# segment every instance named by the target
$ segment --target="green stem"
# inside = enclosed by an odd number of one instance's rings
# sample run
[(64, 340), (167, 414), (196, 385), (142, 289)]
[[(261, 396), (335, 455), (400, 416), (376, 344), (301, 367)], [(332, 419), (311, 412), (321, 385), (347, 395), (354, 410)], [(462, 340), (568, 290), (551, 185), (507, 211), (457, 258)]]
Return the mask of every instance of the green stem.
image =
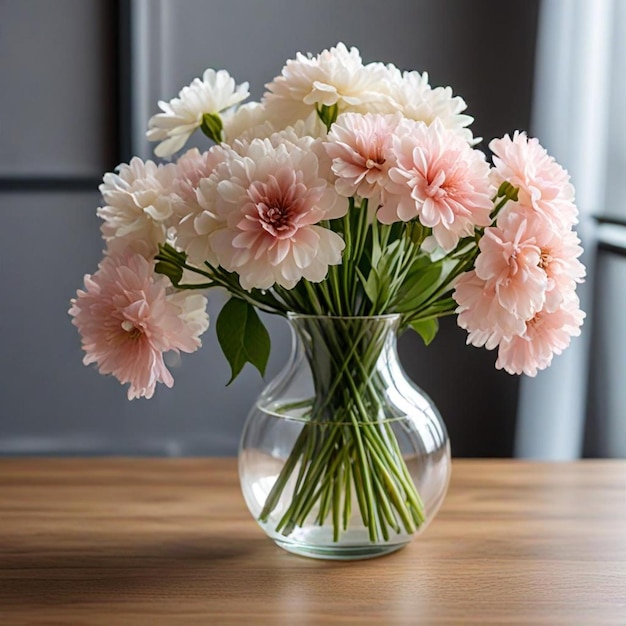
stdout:
[[(341, 533), (349, 529), (352, 510), (352, 497), (356, 498), (363, 524), (372, 543), (390, 540), (391, 531), (413, 533), (424, 521), (423, 505), (415, 489), (390, 423), (386, 423), (386, 415), (380, 396), (386, 382), (375, 372), (390, 331), (385, 324), (372, 331), (367, 319), (352, 318), (338, 319), (328, 324), (318, 323), (316, 318), (298, 318), (306, 338), (307, 352), (317, 390), (316, 399), (311, 406), (309, 420), (304, 426), (288, 459), (273, 486), (260, 516), (260, 521), (268, 521), (288, 484), (293, 485), (290, 504), (281, 512), (275, 531), (287, 536), (296, 528), (311, 522), (311, 514), (318, 525), (332, 523), (333, 541), (339, 541)], [(304, 286), (302, 294), (314, 295)], [(382, 234), (383, 239), (390, 235), (388, 230)]]

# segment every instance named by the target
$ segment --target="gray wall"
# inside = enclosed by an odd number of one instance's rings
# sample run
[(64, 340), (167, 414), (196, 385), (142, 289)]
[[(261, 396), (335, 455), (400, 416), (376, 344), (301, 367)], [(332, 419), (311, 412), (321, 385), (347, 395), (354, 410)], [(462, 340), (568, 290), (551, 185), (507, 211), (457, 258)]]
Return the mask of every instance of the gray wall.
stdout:
[[(474, 132), (486, 138), (528, 127), (537, 1), (389, 0), (383, 3), (370, 0), (211, 0), (140, 0), (116, 3), (95, 0), (0, 0), (0, 210), (2, 215), (0, 279), (5, 288), (0, 304), (0, 329), (4, 342), (0, 366), (0, 454), (233, 454), (246, 413), (264, 383), (250, 368), (227, 390), (228, 371), (210, 328), (203, 349), (172, 368), (177, 382), (172, 390), (160, 389), (152, 400), (128, 402), (119, 383), (81, 365), (80, 340), (67, 315), (68, 303), (86, 272), (94, 272), (102, 250), (95, 211), (98, 201), (97, 186), (103, 172), (134, 153), (149, 156), (142, 137), (147, 117), (156, 111), (156, 99), (168, 99), (207, 67), (225, 67), (240, 81), (249, 80), (255, 97), (297, 50), (316, 52), (341, 40), (359, 47), (366, 61), (383, 60), (407, 69), (429, 70), (432, 84), (449, 84), (466, 99), (475, 118)], [(464, 346), (465, 334), (448, 321), (431, 347), (425, 350), (416, 337), (403, 338), (399, 351), (409, 373), (436, 401), (447, 422), (456, 455), (506, 455), (511, 453), (518, 381), (493, 369), (495, 355)], [(268, 319), (275, 346), (270, 362), (269, 375), (278, 370), (288, 353), (288, 331), (281, 320)], [(120, 14), (133, 17), (131, 45), (117, 58), (116, 41)], [(118, 80), (131, 70), (130, 89), (120, 89)], [(210, 308), (214, 321), (220, 302), (212, 300)]]
[(626, 343), (626, 327), (624, 312), (626, 308), (626, 237), (622, 237), (622, 245), (617, 247), (600, 244), (596, 259), (594, 293), (594, 323), (591, 329), (591, 350), (593, 357), (589, 373), (588, 418), (586, 424), (584, 454), (588, 457), (603, 457), (626, 458), (626, 358), (624, 354)]

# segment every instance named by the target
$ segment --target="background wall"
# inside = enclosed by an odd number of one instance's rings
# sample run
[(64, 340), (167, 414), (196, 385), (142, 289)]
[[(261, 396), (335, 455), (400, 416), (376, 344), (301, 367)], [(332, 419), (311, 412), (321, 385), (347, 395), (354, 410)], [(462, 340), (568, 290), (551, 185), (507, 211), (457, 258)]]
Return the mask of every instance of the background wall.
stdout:
[[(80, 340), (67, 315), (68, 302), (81, 283), (83, 274), (95, 271), (102, 249), (95, 210), (100, 200), (96, 190), (103, 172), (134, 154), (150, 157), (143, 135), (147, 118), (156, 111), (156, 99), (169, 99), (207, 67), (227, 68), (239, 81), (250, 80), (252, 97), (259, 98), (265, 85), (298, 50), (316, 52), (339, 41), (358, 46), (365, 61), (390, 61), (404, 69), (428, 70), (433, 85), (450, 85), (465, 98), (475, 119), (474, 133), (487, 139), (529, 125), (537, 10), (537, 1), (387, 0), (384, 4), (370, 0), (263, 0), (144, 0), (113, 2), (102, 0), (55, 0), (53, 12), (47, 0), (0, 0), (0, 210), (2, 214), (0, 279), (5, 289), (0, 305), (0, 329), (4, 342), (0, 365), (0, 454), (233, 454), (246, 413), (263, 384), (256, 372), (248, 368), (230, 388), (223, 388), (229, 375), (211, 328), (205, 337), (203, 350), (172, 364), (176, 384), (172, 390), (160, 389), (152, 400), (128, 402), (119, 383), (81, 365)], [(399, 352), (408, 372), (436, 401), (447, 423), (455, 455), (510, 455), (512, 448), (518, 380), (494, 369), (495, 354), (465, 347), (465, 334), (448, 319), (432, 346), (425, 350), (416, 336), (402, 338)], [(267, 319), (274, 345), (267, 377), (278, 370), (287, 356), (289, 339), (283, 320)], [(220, 302), (209, 305), (213, 321)]]

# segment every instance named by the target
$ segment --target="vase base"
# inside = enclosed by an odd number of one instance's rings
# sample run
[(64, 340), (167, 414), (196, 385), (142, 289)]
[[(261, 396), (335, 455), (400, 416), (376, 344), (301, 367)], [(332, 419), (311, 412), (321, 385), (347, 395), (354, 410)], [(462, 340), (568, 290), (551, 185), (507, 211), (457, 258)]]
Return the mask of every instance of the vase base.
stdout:
[(396, 552), (407, 545), (407, 543), (402, 543), (375, 545), (367, 545), (321, 546), (302, 544), (290, 541), (282, 541), (274, 538), (275, 544), (287, 551), (297, 555), (306, 557), (327, 560), (361, 560), (375, 558)]

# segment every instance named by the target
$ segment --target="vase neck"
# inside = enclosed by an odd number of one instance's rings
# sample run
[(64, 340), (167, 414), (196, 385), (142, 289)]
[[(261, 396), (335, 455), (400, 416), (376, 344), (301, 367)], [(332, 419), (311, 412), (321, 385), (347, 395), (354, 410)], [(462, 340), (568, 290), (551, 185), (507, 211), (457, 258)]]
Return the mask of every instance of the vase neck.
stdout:
[(353, 317), (307, 316), (291, 315), (289, 319), (296, 339), (296, 349), (304, 354), (311, 372), (316, 396), (330, 407), (337, 404), (345, 404), (345, 393), (350, 392), (371, 395), (376, 393), (381, 380), (389, 379), (383, 372), (397, 364), (396, 337), (400, 319), (399, 315), (392, 315), (369, 317)]

